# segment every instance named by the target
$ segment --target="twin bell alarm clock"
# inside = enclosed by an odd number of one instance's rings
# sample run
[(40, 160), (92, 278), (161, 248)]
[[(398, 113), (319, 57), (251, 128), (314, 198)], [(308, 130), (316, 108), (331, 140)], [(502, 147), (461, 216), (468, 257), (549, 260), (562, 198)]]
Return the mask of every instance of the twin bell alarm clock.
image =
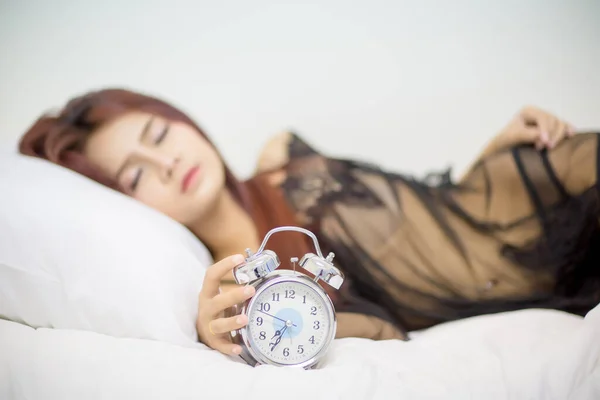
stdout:
[[(242, 313), (248, 315), (248, 324), (242, 328), (231, 332), (233, 342), (242, 346), (241, 358), (252, 366), (263, 365), (298, 367), (307, 369), (316, 367), (326, 353), (335, 336), (337, 323), (334, 306), (326, 291), (316, 282), (320, 280), (338, 290), (342, 284), (344, 277), (341, 271), (333, 265), (333, 252), (323, 258), (317, 239), (314, 234), (303, 228), (283, 226), (273, 229), (267, 233), (259, 249), (254, 254), (247, 248), (245, 261), (234, 269), (233, 273), (237, 284), (251, 284), (256, 290), (255, 295), (241, 304), (234, 307), (233, 315)], [(280, 261), (276, 253), (264, 248), (270, 236), (281, 231), (294, 231), (303, 233), (312, 238), (317, 254), (309, 253), (299, 259), (291, 258), (292, 270), (278, 269)], [(314, 278), (298, 270), (300, 268), (309, 272)]]

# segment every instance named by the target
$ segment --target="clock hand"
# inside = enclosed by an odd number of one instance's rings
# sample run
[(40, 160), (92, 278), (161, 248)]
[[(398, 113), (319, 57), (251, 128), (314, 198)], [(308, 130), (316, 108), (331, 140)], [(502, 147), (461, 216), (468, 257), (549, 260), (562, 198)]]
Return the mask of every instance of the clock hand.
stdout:
[(275, 333), (271, 339), (275, 338), (277, 336), (281, 336), (281, 332), (280, 330), (276, 330)]
[(287, 330), (287, 325), (280, 333), (280, 334), (277, 339), (274, 343), (270, 343), (271, 346), (272, 344), (271, 351), (273, 351), (274, 350), (276, 346), (280, 343), (283, 333)]
[(272, 315), (261, 310), (258, 311), (260, 312), (275, 319), (285, 323), (286, 321), (273, 315)]
[[(278, 344), (280, 343), (283, 336), (283, 332), (284, 333), (283, 331), (281, 334), (276, 340), (273, 346), (272, 347), (271, 351), (273, 351)], [(285, 332), (285, 327), (284, 330)]]
[[(275, 316), (265, 312), (261, 310), (258, 311), (260, 312), (275, 319), (280, 321), (284, 323), (284, 324), (288, 322), (284, 320)], [(296, 325), (292, 323), (293, 326), (297, 326)]]
[[(280, 330), (276, 330), (275, 333), (271, 339), (271, 340), (275, 338), (276, 337), (281, 337), (282, 333), (282, 331)], [(270, 341), (269, 345), (273, 345), (275, 343), (271, 342)]]

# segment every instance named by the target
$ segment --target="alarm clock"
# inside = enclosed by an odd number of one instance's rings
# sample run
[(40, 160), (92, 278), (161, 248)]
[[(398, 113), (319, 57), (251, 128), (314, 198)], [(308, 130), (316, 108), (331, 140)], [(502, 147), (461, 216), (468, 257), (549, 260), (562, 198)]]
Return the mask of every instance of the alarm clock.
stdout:
[[(326, 292), (317, 282), (322, 281), (336, 289), (340, 288), (344, 280), (344, 275), (333, 263), (334, 253), (329, 253), (327, 257), (323, 257), (316, 236), (308, 230), (292, 226), (284, 226), (269, 230), (255, 254), (247, 248), (245, 261), (232, 271), (237, 284), (246, 284), (254, 286), (256, 294), (243, 303), (233, 307), (231, 316), (242, 313), (248, 316), (248, 325), (231, 332), (232, 341), (242, 347), (241, 358), (252, 366), (267, 365), (286, 367), (315, 368), (323, 358), (335, 336), (337, 323), (334, 305)], [(278, 269), (280, 261), (276, 253), (265, 249), (266, 244), (271, 235), (284, 231), (294, 231), (306, 234), (313, 240), (316, 252), (305, 254), (300, 260), (291, 258), (292, 270)], [(298, 270), (308, 271), (313, 277)]]

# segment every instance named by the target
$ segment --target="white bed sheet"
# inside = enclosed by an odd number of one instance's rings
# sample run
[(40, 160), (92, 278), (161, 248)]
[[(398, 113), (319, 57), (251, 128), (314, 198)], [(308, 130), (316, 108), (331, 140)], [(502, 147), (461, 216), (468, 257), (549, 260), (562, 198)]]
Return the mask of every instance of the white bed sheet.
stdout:
[(286, 369), (264, 366), (252, 368), (200, 345), (190, 348), (148, 340), (116, 338), (91, 332), (48, 329), (34, 329), (12, 322), (0, 320), (0, 398), (25, 400), (50, 399), (238, 399), (252, 400), (327, 399), (546, 399), (600, 399), (600, 305), (584, 318), (547, 310), (529, 310), (479, 317), (441, 325), (415, 334), (412, 341), (373, 341), (355, 338), (336, 340), (323, 367), (313, 371)]

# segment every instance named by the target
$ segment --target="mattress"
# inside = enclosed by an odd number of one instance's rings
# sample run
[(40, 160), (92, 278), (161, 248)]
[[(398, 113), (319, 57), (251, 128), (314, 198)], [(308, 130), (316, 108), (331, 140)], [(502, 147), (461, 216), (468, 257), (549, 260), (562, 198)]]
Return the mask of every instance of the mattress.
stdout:
[(41, 328), (37, 329), (0, 319), (0, 398), (25, 400), (52, 399), (255, 399), (265, 400), (315, 399), (561, 399), (600, 399), (600, 305), (584, 318), (550, 310), (527, 310), (484, 316), (443, 324), (423, 331), (411, 333), (411, 341), (377, 341), (355, 338), (336, 339), (320, 369), (310, 371), (266, 366), (251, 367), (199, 344), (187, 347), (156, 341), (108, 336), (88, 331)]

